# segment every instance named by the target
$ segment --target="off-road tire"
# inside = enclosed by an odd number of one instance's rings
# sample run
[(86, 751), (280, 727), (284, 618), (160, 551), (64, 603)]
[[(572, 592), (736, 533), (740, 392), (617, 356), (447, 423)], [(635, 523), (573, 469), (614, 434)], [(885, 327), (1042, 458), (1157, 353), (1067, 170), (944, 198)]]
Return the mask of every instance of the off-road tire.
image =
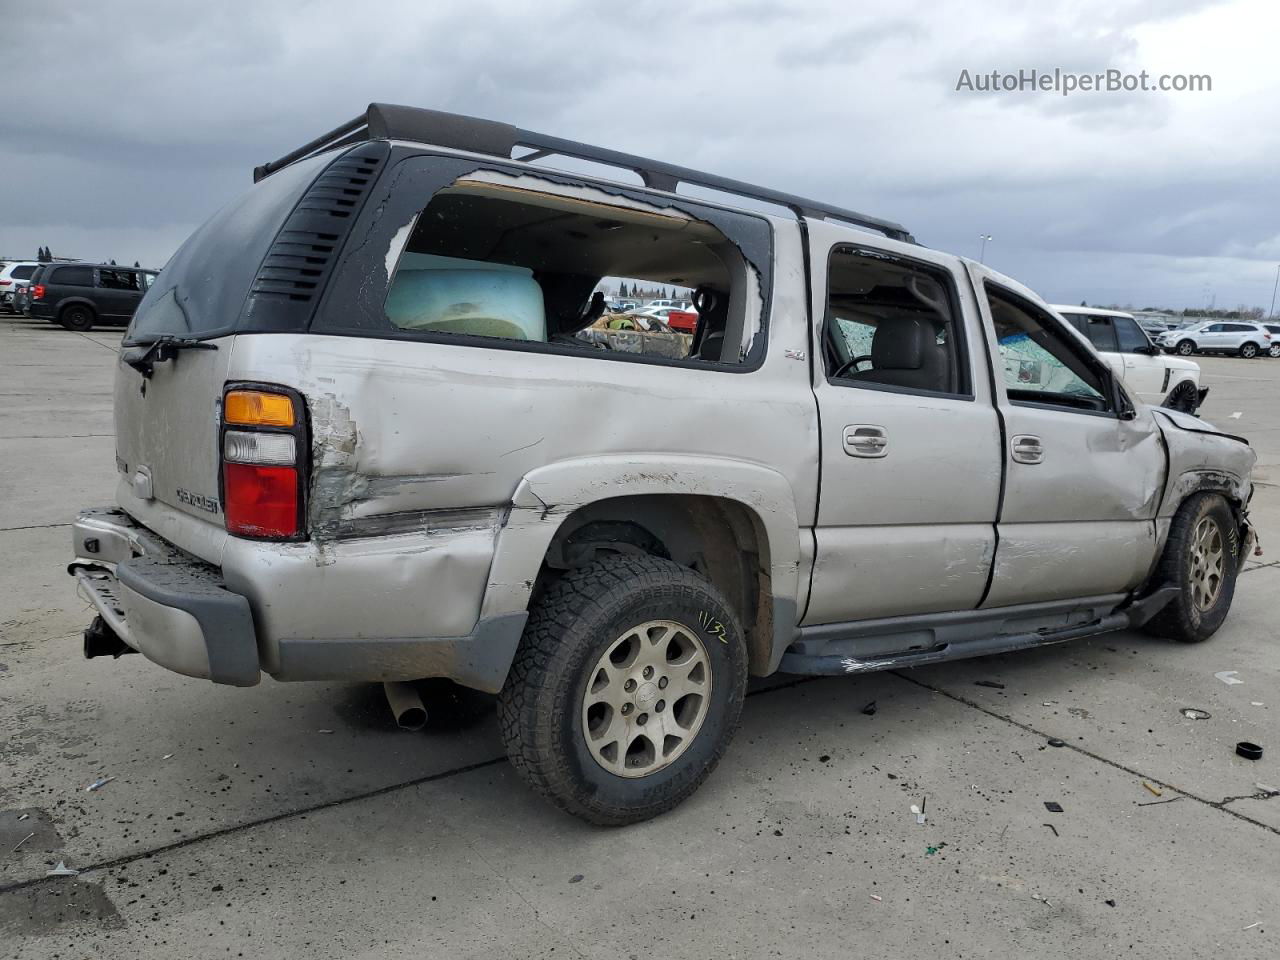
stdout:
[[(498, 703), (498, 715), (509, 758), (517, 771), (537, 791), (561, 809), (593, 824), (615, 826), (644, 821), (672, 809), (693, 794), (717, 764), (738, 726), (747, 682), (747, 656), (739, 621), (717, 589), (702, 576), (674, 562), (650, 556), (615, 555), (570, 572), (550, 587), (533, 609)], [(697, 632), (710, 664), (711, 686), (706, 715), (684, 752), (666, 766), (646, 776), (624, 777), (608, 771), (590, 754), (583, 731), (582, 708), (587, 687), (598, 661), (625, 631), (652, 620), (671, 620)]]
[(1239, 349), (1239, 354), (1242, 358), (1251, 359), (1256, 357), (1259, 353), (1259, 349), (1257, 345), (1251, 342), (1245, 342)]
[[(1169, 535), (1154, 581), (1157, 585), (1174, 584), (1182, 589), (1144, 628), (1147, 633), (1185, 643), (1201, 642), (1212, 636), (1225, 620), (1231, 605), (1239, 567), (1239, 552), (1242, 547), (1233, 515), (1226, 501), (1219, 494), (1201, 493), (1186, 499), (1173, 518)], [(1195, 603), (1191, 575), (1193, 564), (1193, 537), (1202, 520), (1207, 518), (1217, 524), (1222, 539), (1224, 556), (1221, 584), (1212, 606), (1203, 610)]]
[(1184, 356), (1189, 356), (1195, 352), (1195, 345), (1193, 341), (1189, 340), (1182, 340), (1177, 343), (1175, 349), (1178, 354)]
[(65, 308), (59, 316), (59, 322), (64, 328), (76, 332), (86, 332), (92, 329), (95, 318), (93, 311), (88, 307), (81, 305), (72, 305)]
[(1198, 393), (1194, 384), (1187, 379), (1174, 386), (1161, 405), (1165, 408), (1189, 414), (1194, 414), (1198, 404)]

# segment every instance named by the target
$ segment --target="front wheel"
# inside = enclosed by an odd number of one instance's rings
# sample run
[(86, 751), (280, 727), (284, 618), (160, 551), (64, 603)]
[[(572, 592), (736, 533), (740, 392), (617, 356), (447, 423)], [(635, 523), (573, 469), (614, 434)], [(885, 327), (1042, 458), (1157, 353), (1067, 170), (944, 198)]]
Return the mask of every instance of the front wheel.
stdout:
[(738, 726), (748, 673), (745, 646), (737, 619), (714, 586), (698, 574), (671, 561), (652, 557), (614, 556), (569, 573), (549, 588), (532, 612), (499, 700), (498, 713), (511, 763), (532, 787), (566, 812), (599, 825), (622, 825), (648, 819), (674, 808), (694, 792), (715, 767)]
[(1176, 350), (1179, 355), (1188, 356), (1194, 353), (1195, 345), (1191, 340), (1182, 340), (1177, 345)]
[(1163, 402), (1162, 407), (1189, 414), (1194, 414), (1198, 405), (1198, 392), (1194, 384), (1188, 380), (1184, 380), (1173, 388)]
[(1197, 494), (1184, 502), (1174, 517), (1155, 582), (1179, 586), (1179, 594), (1144, 627), (1148, 632), (1181, 642), (1201, 642), (1214, 634), (1224, 621), (1232, 602), (1239, 564), (1240, 539), (1229, 505), (1218, 494)]
[(1240, 356), (1247, 359), (1251, 359), (1257, 356), (1259, 352), (1258, 346), (1253, 343), (1244, 343), (1239, 350)]

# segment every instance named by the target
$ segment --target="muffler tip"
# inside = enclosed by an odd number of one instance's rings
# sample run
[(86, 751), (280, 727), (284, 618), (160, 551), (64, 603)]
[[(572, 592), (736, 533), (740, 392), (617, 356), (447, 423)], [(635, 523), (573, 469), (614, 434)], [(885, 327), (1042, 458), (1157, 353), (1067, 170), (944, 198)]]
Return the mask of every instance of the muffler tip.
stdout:
[(427, 711), (416, 688), (413, 683), (388, 681), (383, 684), (384, 692), (396, 723), (402, 729), (415, 732), (423, 729), (427, 722)]

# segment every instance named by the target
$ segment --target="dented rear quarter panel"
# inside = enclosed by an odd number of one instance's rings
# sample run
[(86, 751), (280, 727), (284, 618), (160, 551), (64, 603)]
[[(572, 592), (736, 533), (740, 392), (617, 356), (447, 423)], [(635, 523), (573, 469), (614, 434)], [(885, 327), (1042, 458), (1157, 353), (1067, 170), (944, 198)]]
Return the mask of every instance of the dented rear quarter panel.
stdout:
[[(230, 378), (277, 383), (297, 389), (306, 399), (312, 437), (308, 545), (227, 544), (226, 566), (248, 565), (243, 575), (226, 574), (232, 588), (254, 591), (268, 633), (274, 636), (457, 636), (468, 632), (480, 617), (524, 610), (543, 555), (557, 527), (576, 507), (597, 500), (636, 494), (683, 493), (728, 497), (748, 507), (768, 533), (774, 594), (800, 603), (809, 576), (800, 574), (800, 527), (812, 524), (816, 498), (817, 418), (807, 363), (785, 355), (789, 347), (804, 354), (807, 326), (799, 229), (793, 221), (776, 220), (774, 277), (765, 356), (759, 368), (745, 372), (636, 362), (590, 354), (563, 354), (342, 335), (239, 335)], [(305, 583), (326, 601), (311, 615), (299, 611)], [(310, 565), (307, 579), (290, 572), (297, 563)]]

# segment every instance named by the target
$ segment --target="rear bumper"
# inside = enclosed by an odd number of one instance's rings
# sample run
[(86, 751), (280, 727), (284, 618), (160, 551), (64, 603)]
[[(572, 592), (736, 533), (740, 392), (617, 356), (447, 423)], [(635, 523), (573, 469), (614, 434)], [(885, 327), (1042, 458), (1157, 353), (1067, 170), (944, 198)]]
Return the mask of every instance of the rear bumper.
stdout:
[[(317, 618), (339, 621), (350, 612), (341, 581), (363, 582), (360, 565), (344, 557), (323, 568), (310, 561), (311, 577), (289, 577), (273, 584), (260, 579), (236, 590), (222, 571), (182, 551), (118, 508), (101, 508), (83, 511), (72, 525), (75, 560), (69, 568), (83, 594), (125, 643), (159, 665), (185, 675), (240, 686), (254, 685), (263, 671), (280, 680), (379, 681), (445, 677), (472, 688), (493, 693), (500, 691), (528, 617), (523, 613), (480, 619), (471, 631), (462, 636), (377, 635), (377, 624), (387, 625), (386, 603), (356, 603), (373, 636), (352, 632), (336, 636), (294, 631), (278, 637), (264, 628), (264, 624), (300, 626)], [(281, 566), (296, 573), (304, 566), (271, 553), (264, 570), (279, 576)], [(263, 602), (262, 591), (279, 593), (279, 603)], [(305, 619), (297, 607), (309, 607)], [(409, 607), (407, 591), (401, 603)], [(243, 569), (234, 580), (244, 580)]]
[(118, 510), (95, 510), (82, 513), (72, 526), (76, 560), (69, 569), (80, 591), (124, 642), (157, 664), (184, 675), (229, 685), (250, 686), (259, 682), (260, 670), (255, 630), (248, 599), (227, 589), (218, 570), (159, 540)]

